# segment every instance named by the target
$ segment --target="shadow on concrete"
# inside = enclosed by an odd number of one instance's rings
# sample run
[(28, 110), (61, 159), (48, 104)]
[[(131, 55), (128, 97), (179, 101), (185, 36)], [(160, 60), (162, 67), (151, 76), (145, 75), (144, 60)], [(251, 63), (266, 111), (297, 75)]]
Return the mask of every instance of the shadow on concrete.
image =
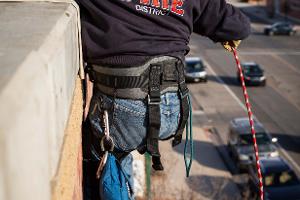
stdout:
[[(218, 153), (217, 154), (215, 146), (211, 143), (208, 143), (208, 142), (194, 140), (194, 163), (195, 161), (204, 166), (220, 170), (227, 171), (227, 169), (223, 162), (220, 162), (221, 160)], [(175, 151), (181, 154), (184, 154), (184, 150), (185, 140), (182, 140), (182, 143), (179, 145), (173, 148)]]
[(203, 196), (209, 199), (216, 200), (222, 199), (225, 200), (229, 199), (227, 200), (241, 199), (241, 197), (239, 193), (237, 193), (237, 188), (236, 188), (234, 183), (231, 179), (224, 177), (210, 176), (204, 175), (201, 175), (197, 176), (192, 176), (187, 179), (186, 180), (187, 183), (192, 190), (199, 193)]
[[(219, 78), (223, 80), (223, 81), (226, 85), (235, 86), (240, 86), (240, 85), (239, 81), (238, 81), (236, 76), (224, 76), (220, 75), (222, 76), (218, 76)], [(219, 82), (217, 78), (215, 77), (217, 76), (209, 75), (208, 74), (208, 80), (210, 81), (212, 81), (222, 84), (224, 83)]]

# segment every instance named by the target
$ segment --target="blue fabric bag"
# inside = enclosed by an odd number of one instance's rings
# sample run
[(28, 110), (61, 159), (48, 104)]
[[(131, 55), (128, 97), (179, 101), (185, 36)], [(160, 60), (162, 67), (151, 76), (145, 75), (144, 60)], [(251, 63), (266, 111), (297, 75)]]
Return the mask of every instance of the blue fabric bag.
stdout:
[(104, 167), (101, 175), (99, 187), (100, 195), (101, 200), (129, 200), (134, 199), (130, 196), (132, 192), (128, 177), (126, 175), (123, 170), (121, 165), (117, 159), (116, 160), (115, 156), (110, 153), (109, 152), (106, 163)]

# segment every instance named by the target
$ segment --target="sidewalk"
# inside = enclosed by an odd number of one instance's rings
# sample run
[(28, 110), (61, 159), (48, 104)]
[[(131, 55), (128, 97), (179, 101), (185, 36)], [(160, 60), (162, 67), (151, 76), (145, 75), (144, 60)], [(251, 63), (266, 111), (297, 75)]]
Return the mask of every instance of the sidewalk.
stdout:
[(189, 178), (185, 178), (185, 171), (183, 153), (185, 140), (177, 147), (173, 149), (171, 145), (171, 141), (161, 142), (160, 145), (160, 149), (162, 156), (162, 160), (165, 170), (162, 172), (156, 172), (152, 171), (152, 184), (151, 188), (152, 194), (151, 193), (152, 200), (174, 200), (189, 199), (194, 200), (217, 199), (228, 199), (232, 200), (237, 199), (242, 199), (239, 191), (231, 176), (219, 155), (216, 148), (213, 143), (210, 133), (207, 131), (194, 125), (193, 129), (194, 137), (194, 158), (190, 176)]

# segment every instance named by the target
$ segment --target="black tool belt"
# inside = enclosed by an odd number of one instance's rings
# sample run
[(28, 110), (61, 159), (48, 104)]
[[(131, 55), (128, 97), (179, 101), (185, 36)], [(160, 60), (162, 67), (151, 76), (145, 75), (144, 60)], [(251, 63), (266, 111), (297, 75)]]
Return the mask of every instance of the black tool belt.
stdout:
[(171, 91), (176, 91), (180, 94), (181, 100), (181, 116), (178, 129), (174, 137), (172, 144), (175, 146), (181, 142), (182, 138), (182, 134), (189, 115), (188, 90), (184, 76), (184, 67), (181, 60), (171, 57), (164, 56), (152, 59), (143, 65), (135, 68), (111, 68), (94, 65), (87, 68), (90, 78), (98, 89), (105, 94), (118, 98), (141, 99), (147, 99), (149, 114), (149, 124), (147, 136), (146, 148), (145, 150), (152, 156), (153, 168), (156, 170), (164, 170), (160, 160), (160, 155), (158, 143), (159, 139), (159, 132), (161, 123), (160, 118), (160, 110), (161, 94)]

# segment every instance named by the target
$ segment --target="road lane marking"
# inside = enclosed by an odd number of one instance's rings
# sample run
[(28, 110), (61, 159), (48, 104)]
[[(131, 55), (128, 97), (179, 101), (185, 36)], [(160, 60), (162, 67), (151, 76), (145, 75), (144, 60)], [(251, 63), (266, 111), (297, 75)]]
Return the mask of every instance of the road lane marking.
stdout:
[(247, 112), (247, 110), (245, 106), (240, 100), (227, 85), (216, 73), (210, 65), (210, 63), (209, 65), (207, 61), (206, 64), (207, 62), (207, 67), (212, 73), (218, 81), (219, 82), (221, 83), (230, 94), (237, 102), (242, 108), (243, 110)]
[[(229, 93), (236, 101), (242, 109), (246, 112), (247, 112), (247, 110), (245, 106), (242, 102), (234, 93), (226, 84), (216, 73), (210, 65), (210, 64), (207, 63), (207, 67), (215, 77), (225, 88)], [(300, 174), (300, 167), (293, 159), (290, 155), (289, 156), (287, 152), (277, 141), (276, 145), (280, 148), (281, 151), (285, 156), (293, 165), (297, 170)], [(260, 121), (257, 117), (253, 115), (258, 121)]]

